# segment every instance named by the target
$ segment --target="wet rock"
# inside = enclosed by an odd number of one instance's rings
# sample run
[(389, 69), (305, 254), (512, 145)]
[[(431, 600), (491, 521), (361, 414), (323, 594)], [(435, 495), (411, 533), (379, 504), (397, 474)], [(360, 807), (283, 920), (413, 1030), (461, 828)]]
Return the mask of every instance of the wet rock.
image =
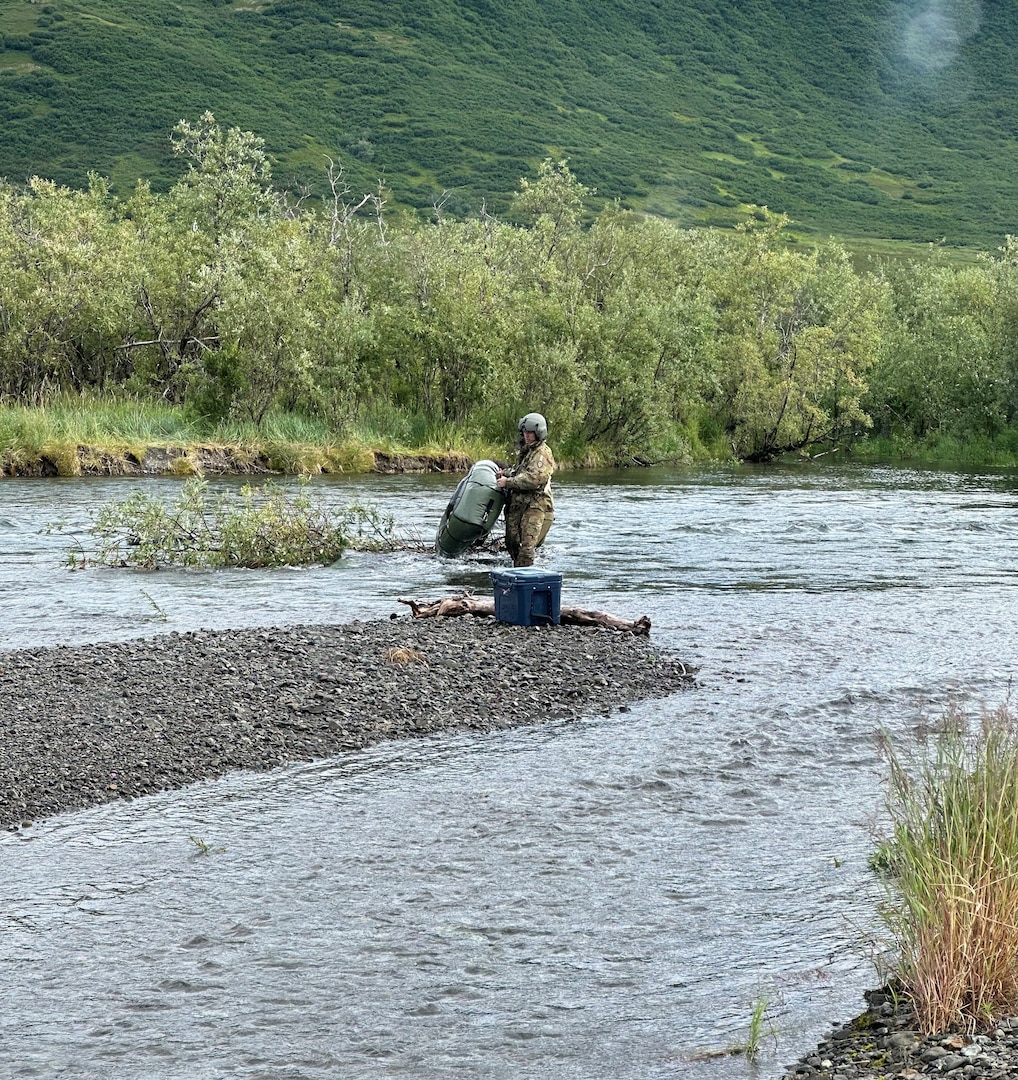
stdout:
[(324, 757), (390, 738), (411, 738), (442, 731), (492, 731), (548, 720), (610, 714), (635, 701), (665, 696), (695, 684), (685, 665), (652, 652), (648, 639), (601, 628), (509, 626), (478, 618), (412, 620), (408, 618), (346, 625), (239, 631), (202, 631), (127, 642), (24, 650), (0, 654), (0, 828), (17, 828), (21, 821), (219, 776), (234, 769), (267, 769), (286, 762)]

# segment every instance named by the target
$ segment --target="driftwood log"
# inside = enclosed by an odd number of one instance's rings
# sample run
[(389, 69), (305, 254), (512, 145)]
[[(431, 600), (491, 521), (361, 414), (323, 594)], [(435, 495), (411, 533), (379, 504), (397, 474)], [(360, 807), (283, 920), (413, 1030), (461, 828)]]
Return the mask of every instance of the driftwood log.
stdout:
[[(466, 594), (460, 594), (439, 600), (419, 600), (399, 598), (398, 603), (410, 606), (412, 618), (453, 617), (469, 615), (494, 617), (495, 611), (494, 598), (477, 597)], [(560, 624), (586, 626), (601, 626), (638, 635), (648, 635), (652, 624), (646, 615), (636, 620), (626, 620), (605, 612), (571, 606), (560, 606)]]

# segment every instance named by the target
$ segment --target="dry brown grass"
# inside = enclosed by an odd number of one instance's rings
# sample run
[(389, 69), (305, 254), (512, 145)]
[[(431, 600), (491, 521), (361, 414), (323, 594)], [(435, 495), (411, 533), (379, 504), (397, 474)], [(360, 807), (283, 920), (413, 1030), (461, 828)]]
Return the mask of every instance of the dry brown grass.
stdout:
[(1002, 1017), (1018, 1014), (1018, 723), (1005, 706), (973, 722), (955, 709), (930, 746), (906, 761), (888, 744), (891, 778), (888, 802), (894, 832), (888, 844), (890, 899), (883, 912), (899, 953), (898, 978), (915, 1007), (920, 1027), (929, 1034), (958, 1029), (973, 1030), (989, 1027)]
[(382, 655), (384, 660), (388, 663), (397, 665), (420, 664), (427, 665), (426, 657), (418, 651), (404, 647), (386, 649)]

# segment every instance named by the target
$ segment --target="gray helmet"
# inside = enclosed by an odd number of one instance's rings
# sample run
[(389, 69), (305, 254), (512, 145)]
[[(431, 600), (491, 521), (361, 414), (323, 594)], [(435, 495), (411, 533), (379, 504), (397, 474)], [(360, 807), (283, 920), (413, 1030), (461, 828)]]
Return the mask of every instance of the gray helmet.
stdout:
[(547, 422), (544, 416), (538, 413), (530, 413), (519, 420), (519, 432), (521, 436), (528, 431), (534, 433), (538, 441), (543, 441), (547, 438), (548, 432)]

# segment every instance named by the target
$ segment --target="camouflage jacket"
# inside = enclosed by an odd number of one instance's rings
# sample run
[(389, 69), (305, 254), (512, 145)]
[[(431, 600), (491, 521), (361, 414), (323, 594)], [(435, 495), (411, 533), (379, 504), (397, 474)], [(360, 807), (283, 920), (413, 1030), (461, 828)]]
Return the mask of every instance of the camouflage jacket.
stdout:
[(509, 471), (504, 488), (514, 502), (537, 502), (542, 496), (546, 496), (550, 505), (552, 499), (551, 490), (551, 477), (556, 467), (551, 448), (544, 442), (539, 442), (523, 449), (515, 466)]

